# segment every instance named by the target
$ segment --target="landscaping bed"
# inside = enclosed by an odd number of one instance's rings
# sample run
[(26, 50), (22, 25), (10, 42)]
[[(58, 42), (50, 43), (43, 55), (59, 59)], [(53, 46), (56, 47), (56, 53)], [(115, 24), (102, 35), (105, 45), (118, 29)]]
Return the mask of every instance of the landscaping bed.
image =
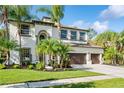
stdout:
[(48, 88), (124, 88), (124, 79), (122, 78), (113, 78), (115, 79), (111, 79), (99, 80), (91, 82), (87, 82), (77, 83), (70, 84), (55, 86), (51, 86)]
[(68, 78), (72, 78), (83, 77), (94, 76), (103, 75), (103, 74), (92, 72), (81, 70), (64, 71), (49, 72), (45, 71), (39, 71), (24, 69), (2, 69), (4, 70), (0, 70), (0, 85), (9, 84), (24, 82), (35, 81), (39, 81), (52, 80), (63, 79)]

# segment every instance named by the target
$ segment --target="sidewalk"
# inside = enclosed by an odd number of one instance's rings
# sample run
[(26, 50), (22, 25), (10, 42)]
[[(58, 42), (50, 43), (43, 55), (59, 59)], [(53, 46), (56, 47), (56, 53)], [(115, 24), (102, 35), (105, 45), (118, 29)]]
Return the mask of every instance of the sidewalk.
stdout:
[(64, 79), (56, 80), (46, 81), (32, 82), (20, 83), (16, 84), (4, 85), (0, 86), (0, 88), (37, 88), (51, 86), (57, 85), (61, 85), (73, 83), (86, 82), (95, 81), (96, 80), (100, 80), (107, 79), (116, 78), (116, 76), (105, 75), (103, 76), (96, 76), (86, 77), (76, 78)]

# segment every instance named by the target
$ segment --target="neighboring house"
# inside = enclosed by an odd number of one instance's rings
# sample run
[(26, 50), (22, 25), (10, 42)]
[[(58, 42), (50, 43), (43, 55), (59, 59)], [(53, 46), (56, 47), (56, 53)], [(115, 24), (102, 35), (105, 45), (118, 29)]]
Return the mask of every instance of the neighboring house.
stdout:
[[(103, 50), (101, 47), (89, 45), (87, 41), (88, 39), (87, 33), (88, 31), (89, 30), (81, 29), (74, 27), (63, 26), (61, 27), (61, 31), (58, 31), (57, 27), (54, 24), (49, 17), (43, 17), (43, 18), (41, 21), (33, 20), (29, 22), (22, 22), (21, 27), (21, 45), (22, 43), (21, 50), (21, 59), (19, 56), (19, 51), (11, 51), (10, 54), (10, 59), (11, 63), (20, 64), (20, 60), (21, 62), (25, 62), (29, 61), (33, 63), (35, 63), (39, 61), (44, 60), (46, 63), (47, 65), (49, 62), (49, 55), (42, 55), (37, 53), (36, 51), (36, 47), (39, 41), (43, 39), (45, 39), (49, 37), (52, 38), (61, 39), (63, 42), (68, 43), (72, 46), (72, 50), (74, 50), (69, 52), (69, 53), (71, 60), (71, 64), (101, 64), (102, 62), (102, 58)], [(18, 32), (16, 21), (13, 20), (9, 20), (9, 23), (10, 39), (18, 40), (17, 41), (19, 44), (19, 36), (17, 30)]]

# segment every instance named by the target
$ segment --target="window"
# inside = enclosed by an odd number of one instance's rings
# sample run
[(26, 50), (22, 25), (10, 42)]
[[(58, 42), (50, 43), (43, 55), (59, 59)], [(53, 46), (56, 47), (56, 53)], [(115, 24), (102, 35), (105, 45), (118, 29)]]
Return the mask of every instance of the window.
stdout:
[(77, 35), (76, 31), (71, 31), (71, 40), (77, 40)]
[(22, 48), (21, 51), (21, 60), (24, 61), (30, 61), (31, 56), (30, 52), (31, 54), (31, 49), (29, 48)]
[(24, 35), (29, 35), (29, 25), (26, 25), (22, 24), (21, 27), (21, 34)]
[(85, 40), (85, 33), (84, 32), (80, 32), (80, 40), (86, 41)]
[(61, 30), (61, 39), (67, 39), (67, 30)]

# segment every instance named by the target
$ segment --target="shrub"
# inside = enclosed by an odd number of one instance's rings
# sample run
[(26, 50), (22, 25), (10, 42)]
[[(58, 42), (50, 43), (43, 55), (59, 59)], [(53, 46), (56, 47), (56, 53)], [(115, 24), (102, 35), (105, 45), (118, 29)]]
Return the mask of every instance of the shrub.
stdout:
[(0, 63), (1, 65), (4, 61), (4, 59), (2, 58), (0, 58)]
[(40, 62), (36, 64), (36, 69), (39, 70), (43, 70), (45, 66), (44, 62)]
[(28, 69), (34, 69), (34, 65), (28, 65)]
[(26, 61), (22, 62), (23, 67), (24, 66), (27, 66), (31, 64), (31, 62), (29, 61)]
[(49, 62), (48, 66), (52, 66), (54, 68), (59, 68), (61, 66), (56, 62), (53, 61)]
[(56, 61), (53, 65), (53, 68), (59, 68), (59, 65)]
[(49, 61), (49, 62), (48, 66), (52, 66), (53, 68), (54, 62), (55, 61)]
[(7, 67), (3, 64), (0, 64), (0, 69), (5, 69)]
[(20, 67), (20, 65), (16, 64), (11, 67), (14, 69), (19, 69)]

